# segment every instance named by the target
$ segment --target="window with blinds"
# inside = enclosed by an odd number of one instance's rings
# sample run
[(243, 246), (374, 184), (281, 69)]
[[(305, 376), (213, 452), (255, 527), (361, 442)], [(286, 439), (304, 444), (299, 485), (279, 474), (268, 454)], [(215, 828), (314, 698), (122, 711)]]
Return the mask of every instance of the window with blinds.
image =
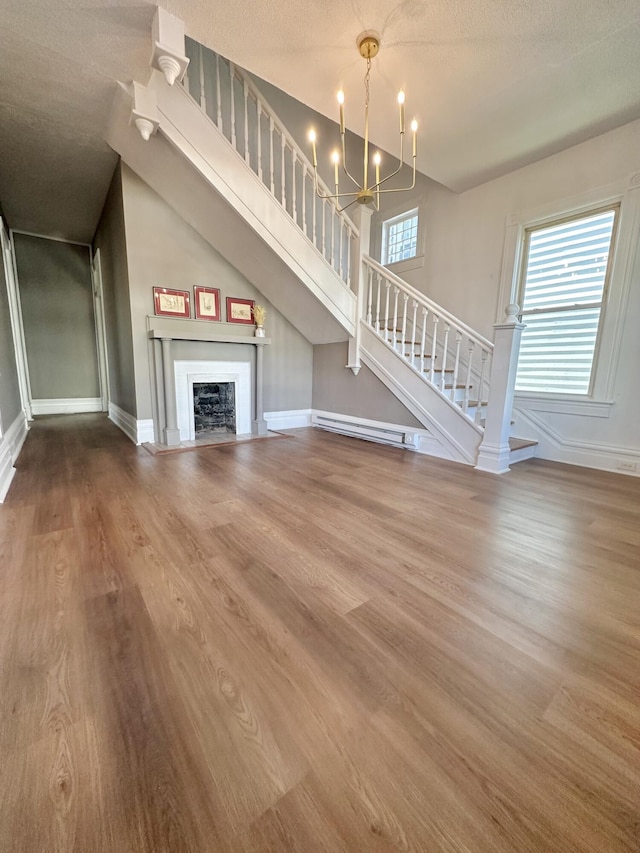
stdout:
[(417, 253), (418, 211), (413, 210), (385, 221), (383, 225), (383, 264), (387, 265), (415, 257)]
[(521, 343), (515, 391), (585, 395), (589, 394), (603, 303), (608, 279), (618, 206), (527, 230), (519, 303), (522, 307), (522, 321), (526, 324)]

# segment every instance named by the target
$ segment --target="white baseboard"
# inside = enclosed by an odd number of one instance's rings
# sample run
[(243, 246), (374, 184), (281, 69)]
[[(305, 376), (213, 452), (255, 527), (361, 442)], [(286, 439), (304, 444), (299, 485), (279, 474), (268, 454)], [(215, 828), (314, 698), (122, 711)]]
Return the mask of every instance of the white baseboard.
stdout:
[(2, 503), (5, 499), (16, 471), (13, 465), (8, 443), (3, 435), (0, 439), (0, 503)]
[(137, 420), (129, 413), (123, 410), (110, 401), (108, 416), (111, 421), (122, 430), (125, 434), (134, 444), (139, 445), (146, 442), (155, 442), (154, 424), (153, 419)]
[[(518, 430), (519, 434), (526, 432), (539, 441), (535, 457), (558, 462), (633, 476), (640, 476), (640, 449), (572, 439), (565, 437), (543, 420), (537, 412), (518, 408), (513, 410), (516, 421), (525, 425), (526, 430)], [(628, 470), (634, 466), (636, 470)]]
[(136, 420), (136, 431), (137, 437), (136, 444), (149, 443), (153, 443), (155, 440), (155, 434), (154, 421), (151, 419)]
[(8, 443), (12, 459), (15, 464), (27, 436), (29, 428), (25, 412), (22, 410), (5, 432), (4, 437)]
[(16, 472), (14, 465), (18, 457), (28, 431), (28, 427), (25, 413), (21, 412), (4, 434), (0, 438), (0, 504), (4, 501)]
[(276, 431), (279, 430), (306, 427), (311, 425), (312, 409), (304, 409), (302, 410), (287, 410), (272, 412), (265, 412), (264, 417), (267, 422), (268, 429)]
[(35, 399), (31, 401), (32, 414), (35, 416), (41, 415), (64, 414), (98, 412), (102, 411), (102, 402), (101, 398), (54, 398), (52, 399)]

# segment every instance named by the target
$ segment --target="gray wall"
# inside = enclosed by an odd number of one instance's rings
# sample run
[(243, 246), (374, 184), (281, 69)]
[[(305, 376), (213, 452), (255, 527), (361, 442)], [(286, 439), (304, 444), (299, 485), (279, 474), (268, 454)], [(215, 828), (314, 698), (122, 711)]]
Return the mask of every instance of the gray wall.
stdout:
[(32, 399), (91, 398), (100, 397), (89, 247), (15, 233), (14, 239)]
[(0, 414), (3, 430), (6, 431), (11, 425), (22, 410), (16, 366), (14, 341), (11, 327), (4, 261), (4, 256), (0, 249)]
[(117, 165), (94, 239), (94, 250), (99, 249), (102, 270), (110, 395), (110, 401), (124, 411), (136, 417), (136, 403), (129, 281), (120, 164)]
[(314, 346), (313, 377), (313, 408), (315, 409), (423, 429), (422, 425), (366, 366), (362, 366), (356, 377), (351, 370), (346, 368), (348, 344), (337, 343)]
[[(146, 334), (146, 317), (153, 314), (153, 286), (171, 287), (189, 291), (193, 300), (193, 286), (198, 285), (220, 288), (224, 316), (225, 298), (229, 296), (254, 299), (267, 308), (266, 332), (274, 341), (265, 351), (265, 411), (275, 411), (310, 408), (313, 365), (313, 348), (303, 336), (218, 252), (197, 234), (172, 208), (129, 168), (122, 164), (124, 211), (131, 306), (137, 411), (138, 420), (153, 417), (152, 389), (154, 382), (149, 344)], [(190, 345), (189, 358), (220, 358), (219, 349), (213, 357), (212, 350), (219, 344)], [(234, 358), (243, 359), (239, 346), (234, 352)]]

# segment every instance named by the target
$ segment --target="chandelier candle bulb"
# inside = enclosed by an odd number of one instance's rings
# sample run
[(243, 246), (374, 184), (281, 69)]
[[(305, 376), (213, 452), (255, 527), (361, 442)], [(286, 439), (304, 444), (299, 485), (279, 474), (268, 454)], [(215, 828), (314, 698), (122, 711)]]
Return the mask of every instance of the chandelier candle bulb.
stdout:
[(340, 128), (340, 134), (344, 136), (345, 130), (344, 107), (344, 94), (342, 90), (340, 90), (337, 95), (337, 98), (339, 106)]
[(315, 170), (317, 167), (317, 162), (316, 139), (316, 134), (314, 130), (310, 130), (308, 138), (312, 145), (313, 166)]
[(338, 190), (339, 180), (339, 160), (340, 160), (338, 151), (334, 151), (331, 158), (334, 165), (334, 180), (336, 188), (336, 194)]
[(402, 135), (405, 131), (405, 114), (404, 109), (405, 95), (402, 89), (399, 93), (397, 98), (400, 109), (400, 132)]
[(413, 135), (413, 141), (412, 139), (413, 146), (412, 155), (415, 160), (417, 153), (417, 121), (414, 119), (411, 124), (411, 128)]

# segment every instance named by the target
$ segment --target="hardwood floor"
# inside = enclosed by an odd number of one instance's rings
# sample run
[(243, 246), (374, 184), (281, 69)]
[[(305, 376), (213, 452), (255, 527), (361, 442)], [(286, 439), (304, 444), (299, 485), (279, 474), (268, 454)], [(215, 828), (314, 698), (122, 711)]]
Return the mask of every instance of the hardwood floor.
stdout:
[(134, 446), (101, 415), (38, 418), (26, 442), (8, 499), (0, 509), (0, 847), (1, 853), (196, 853), (439, 851), (636, 851), (640, 848), (640, 480), (532, 460), (500, 478), (442, 461), (314, 430), (297, 431), (285, 440), (250, 443), (155, 457)]

